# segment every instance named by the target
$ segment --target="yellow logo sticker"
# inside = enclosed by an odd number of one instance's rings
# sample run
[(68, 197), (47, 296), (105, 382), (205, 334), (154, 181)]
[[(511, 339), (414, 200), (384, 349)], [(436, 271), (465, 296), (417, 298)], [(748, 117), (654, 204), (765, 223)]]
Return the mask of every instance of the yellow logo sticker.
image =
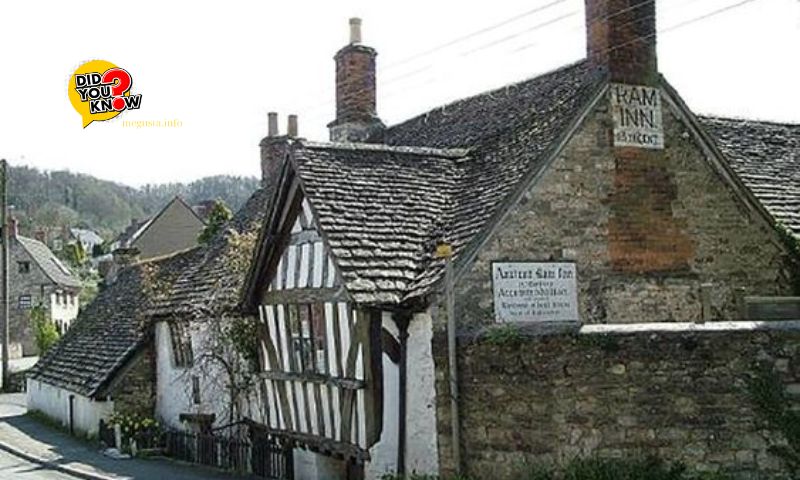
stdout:
[(126, 110), (139, 109), (141, 104), (141, 94), (132, 95), (130, 91), (133, 83), (130, 73), (126, 70), (110, 62), (102, 60), (93, 60), (80, 65), (70, 78), (68, 89), (68, 97), (73, 107), (81, 116), (84, 128), (95, 121), (105, 121), (113, 118)]

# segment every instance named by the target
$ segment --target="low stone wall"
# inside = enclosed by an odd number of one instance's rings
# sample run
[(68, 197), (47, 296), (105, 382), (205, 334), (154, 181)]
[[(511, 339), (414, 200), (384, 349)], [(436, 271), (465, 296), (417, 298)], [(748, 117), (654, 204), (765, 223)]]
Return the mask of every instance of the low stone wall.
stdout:
[[(785, 384), (790, 404), (800, 407), (800, 322), (729, 322), (716, 324), (598, 325), (545, 334), (515, 331), (503, 336), (488, 334), (459, 341), (459, 375), (463, 457), (466, 471), (478, 478), (509, 478), (522, 463), (564, 464), (574, 457), (600, 456), (609, 457), (655, 454), (667, 461), (679, 461), (698, 471), (730, 471), (744, 478), (779, 478), (783, 465), (767, 449), (783, 441), (779, 433), (769, 430), (746, 387), (760, 363), (773, 367)], [(449, 395), (447, 381), (447, 347), (443, 333), (434, 338), (437, 368), (437, 410), (440, 460), (443, 473), (452, 471)]]

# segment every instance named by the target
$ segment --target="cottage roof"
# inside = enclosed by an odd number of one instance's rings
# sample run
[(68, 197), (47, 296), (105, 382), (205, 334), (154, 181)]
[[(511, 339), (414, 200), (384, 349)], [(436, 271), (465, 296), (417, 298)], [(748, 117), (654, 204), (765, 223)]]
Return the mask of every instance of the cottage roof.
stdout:
[(800, 236), (800, 124), (786, 124), (762, 121), (705, 116), (699, 118), (700, 122), (711, 135), (737, 175), (774, 218), (793, 232), (795, 236)]
[[(397, 304), (425, 295), (443, 277), (443, 262), (431, 257), (437, 240), (445, 239), (453, 246), (456, 258), (484, 236), (524, 183), (539, 173), (606, 81), (604, 73), (582, 61), (535, 78), (448, 104), (389, 128), (382, 138), (387, 144), (326, 144), (301, 140), (293, 143), (293, 166), (318, 220), (319, 225), (353, 298), (364, 304)], [(799, 234), (800, 228), (800, 126), (705, 117), (700, 122), (711, 134), (737, 174), (774, 217)]]
[(247, 264), (250, 260), (255, 242), (255, 234), (267, 209), (268, 193), (263, 189), (257, 189), (220, 233), (214, 236), (209, 242), (198, 249), (197, 258), (179, 277), (171, 288), (170, 293), (154, 302), (148, 314), (162, 316), (184, 314), (207, 314), (213, 311), (222, 311), (235, 307), (238, 300)]
[(150, 303), (164, 294), (180, 272), (195, 259), (197, 249), (191, 249), (174, 255), (136, 264), (123, 269), (112, 284), (101, 291), (95, 299), (82, 311), (62, 339), (50, 349), (31, 371), (30, 377), (89, 397), (101, 396), (114, 376), (139, 350), (146, 338), (145, 312)]
[(579, 62), (532, 79), (452, 103), (388, 129), (385, 137), (390, 145), (360, 144), (324, 144), (305, 141), (296, 142), (293, 149), (294, 166), (350, 293), (357, 302), (368, 304), (397, 304), (425, 295), (443, 275), (443, 262), (432, 256), (437, 241), (445, 239), (453, 246), (456, 257), (487, 228), (511, 193), (519, 189), (521, 183), (541, 168), (590, 100), (600, 92), (604, 75), (584, 62)]
[(69, 288), (81, 288), (81, 283), (70, 271), (52, 252), (44, 243), (34, 239), (22, 236), (15, 237), (19, 243), (28, 253), (49, 279), (58, 286)]

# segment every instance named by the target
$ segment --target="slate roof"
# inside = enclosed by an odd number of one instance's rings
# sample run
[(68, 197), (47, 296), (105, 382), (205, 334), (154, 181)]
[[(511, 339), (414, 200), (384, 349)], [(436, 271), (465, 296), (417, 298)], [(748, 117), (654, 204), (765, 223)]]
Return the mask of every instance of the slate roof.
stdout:
[[(395, 304), (425, 295), (443, 275), (443, 262), (431, 257), (438, 239), (445, 238), (453, 245), (456, 257), (487, 228), (501, 206), (522, 183), (544, 166), (549, 155), (590, 100), (599, 92), (604, 80), (603, 73), (579, 62), (535, 78), (455, 102), (389, 128), (385, 137), (389, 144), (407, 146), (392, 149), (376, 145), (300, 143), (294, 150), (295, 161), (306, 192), (318, 214), (320, 224), (345, 279), (348, 290), (357, 302), (369, 304)], [(436, 149), (454, 147), (470, 150), (453, 151)]]
[[(208, 314), (233, 308), (237, 306), (248, 263), (251, 259), (257, 231), (267, 210), (268, 193), (262, 188), (255, 191), (221, 232), (216, 235), (206, 244), (196, 249), (196, 259), (178, 278), (168, 294), (154, 303), (147, 314), (155, 316), (164, 316), (184, 314)], [(245, 241), (234, 241), (237, 236), (240, 240), (249, 236)]]
[(62, 339), (46, 353), (29, 374), (31, 378), (90, 397), (100, 394), (121, 367), (131, 358), (144, 343), (146, 338), (145, 313), (150, 301), (164, 294), (176, 277), (193, 259), (196, 248), (172, 256), (141, 263), (122, 269), (113, 283), (101, 291), (95, 299), (82, 311)]
[(698, 117), (701, 123), (711, 135), (739, 177), (774, 218), (792, 231), (796, 236), (800, 236), (800, 124), (785, 124), (750, 120), (713, 117)]
[(20, 236), (15, 237), (19, 243), (28, 253), (49, 279), (59, 286), (70, 288), (81, 288), (82, 284), (70, 271), (52, 252), (45, 244), (37, 240), (31, 238)]
[(427, 266), (427, 252), (433, 248), (431, 242), (445, 227), (441, 219), (449, 207), (457, 181), (463, 174), (463, 164), (458, 161), (466, 158), (464, 150), (445, 150), (421, 148), (395, 148), (360, 144), (321, 144), (302, 142), (294, 148), (294, 158), (307, 195), (350, 294), (359, 303), (399, 303)]
[(71, 235), (83, 243), (86, 243), (92, 245), (102, 244), (104, 241), (100, 235), (93, 231), (88, 229), (72, 228), (70, 230)]

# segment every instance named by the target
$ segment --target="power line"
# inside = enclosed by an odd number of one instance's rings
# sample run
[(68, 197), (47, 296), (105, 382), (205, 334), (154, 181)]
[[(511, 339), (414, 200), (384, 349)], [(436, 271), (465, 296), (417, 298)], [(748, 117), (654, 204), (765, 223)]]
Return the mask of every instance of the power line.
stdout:
[(546, 4), (514, 16), (495, 24), (456, 38), (432, 48), (390, 64), (383, 68), (388, 70), (409, 62), (418, 58), (426, 56), (480, 35), (487, 33), (496, 29), (514, 22), (520, 19), (543, 11), (559, 4), (563, 3), (568, 0), (555, 0)]
[[(624, 43), (610, 46), (600, 53), (607, 53), (624, 47), (632, 43), (648, 39), (653, 37), (658, 34), (668, 33), (683, 27), (715, 16), (753, 2), (757, 0), (741, 0), (741, 1), (686, 20), (644, 36), (638, 36)], [(441, 75), (436, 78), (431, 79), (420, 84), (381, 96), (381, 100), (393, 97), (400, 93), (415, 90), (442, 80)], [(334, 101), (327, 101), (309, 108), (313, 111), (323, 107), (332, 106)], [(510, 52), (511, 56), (536, 44), (532, 43)], [(411, 77), (430, 69), (426, 67), (404, 76)], [(622, 11), (617, 11), (604, 17), (608, 18), (612, 18), (622, 13)], [(635, 7), (640, 7), (654, 1), (655, 0), (649, 0), (638, 4)], [(321, 114), (309, 116), (312, 121), (321, 118)], [(630, 24), (637, 21), (641, 21), (641, 19), (634, 19), (623, 24), (623, 26)], [(682, 7), (691, 2), (691, 0), (680, 4)], [(631, 10), (631, 7), (627, 7), (624, 11)], [(390, 82), (380, 84), (384, 86)]]

